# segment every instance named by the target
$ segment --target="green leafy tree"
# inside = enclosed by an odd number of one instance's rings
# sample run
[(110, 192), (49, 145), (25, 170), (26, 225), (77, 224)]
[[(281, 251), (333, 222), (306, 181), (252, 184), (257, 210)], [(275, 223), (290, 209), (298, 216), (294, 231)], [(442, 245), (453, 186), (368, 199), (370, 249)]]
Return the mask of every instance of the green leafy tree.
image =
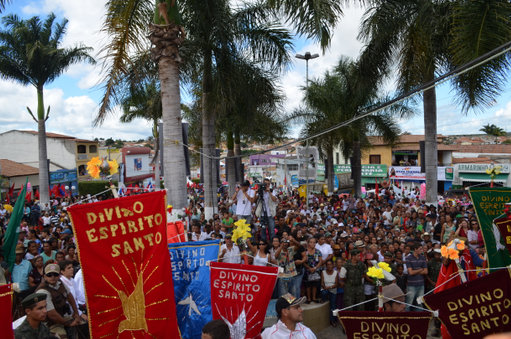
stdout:
[(486, 124), (479, 130), (489, 135), (496, 136), (503, 136), (507, 135), (507, 134), (504, 129), (493, 124)]
[[(450, 70), (490, 51), (511, 39), (511, 27), (508, 23), (511, 12), (511, 3), (502, 0), (490, 1), (478, 0), (474, 1), (392, 0), (372, 0), (367, 2), (369, 7), (365, 14), (360, 35), (365, 39), (366, 46), (361, 59), (363, 73), (369, 81), (381, 80), (396, 65), (399, 77), (398, 84), (400, 90), (405, 92), (433, 80), (439, 72)], [(458, 97), (464, 111), (479, 104), (489, 104), (499, 92), (508, 66), (508, 56), (501, 56), (456, 78), (454, 83), (458, 91)], [(436, 90), (433, 86), (422, 93), (425, 133), (426, 199), (428, 203), (437, 203), (437, 167), (438, 163)]]
[[(342, 57), (333, 72), (328, 72), (320, 79), (310, 81), (309, 86), (305, 88), (304, 106), (295, 111), (290, 118), (303, 120), (305, 124), (301, 132), (303, 137), (311, 137), (341, 122), (356, 118), (365, 107), (378, 104), (386, 99), (378, 95), (378, 88), (375, 83), (367, 83), (360, 80), (360, 74), (359, 65), (350, 59)], [(334, 177), (333, 161), (334, 157), (334, 149), (339, 145), (346, 158), (353, 157), (352, 167), (356, 196), (361, 196), (361, 150), (370, 146), (368, 135), (381, 135), (386, 142), (392, 143), (397, 139), (400, 130), (394, 118), (412, 115), (414, 111), (405, 105), (395, 105), (383, 111), (360, 119), (348, 125), (321, 135), (311, 140), (312, 144), (316, 146), (327, 162), (328, 184), (329, 191), (333, 193)]]
[(37, 16), (27, 20), (22, 20), (13, 14), (3, 18), (5, 30), (0, 31), (0, 77), (26, 85), (30, 84), (36, 88), (37, 94), (37, 111), (34, 115), (27, 106), (27, 109), (38, 126), (39, 184), (40, 202), (42, 206), (49, 202), (49, 176), (47, 162), (47, 152), (45, 122), (49, 118), (50, 106), (45, 112), (44, 99), (44, 86), (52, 82), (66, 70), (70, 65), (84, 61), (94, 63), (94, 59), (88, 54), (92, 49), (88, 47), (80, 46), (65, 48), (60, 47), (66, 30), (67, 23), (66, 19), (59, 23), (55, 23), (56, 15), (50, 14), (43, 22)]

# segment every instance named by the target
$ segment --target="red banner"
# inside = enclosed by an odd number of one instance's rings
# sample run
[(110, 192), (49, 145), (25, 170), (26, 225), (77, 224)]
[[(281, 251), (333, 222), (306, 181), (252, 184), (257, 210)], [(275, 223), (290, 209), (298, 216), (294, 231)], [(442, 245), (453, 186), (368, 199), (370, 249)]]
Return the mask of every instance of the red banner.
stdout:
[(231, 331), (231, 338), (235, 339), (250, 338), (255, 338), (260, 335), (269, 301), (274, 288), (278, 272), (278, 267), (270, 267), (214, 262), (210, 262), (211, 282), (211, 299), (213, 315), (213, 319), (222, 319), (228, 324)]
[(13, 295), (11, 283), (6, 285), (0, 285), (0, 329), (3, 337), (8, 338), (14, 338), (14, 334), (12, 328), (13, 323), (12, 314), (12, 297)]
[(167, 243), (177, 243), (184, 242), (186, 241), (185, 236), (185, 230), (183, 222), (179, 221), (175, 222), (168, 222), (167, 225)]
[(428, 312), (375, 312), (369, 311), (365, 312), (359, 311), (344, 311), (339, 313), (338, 317), (344, 328), (348, 339), (375, 339), (398, 338), (421, 338), (426, 339), (429, 325), (432, 315)]
[[(495, 219), (494, 220), (493, 222), (498, 229), (500, 233), (500, 239), (496, 239), (496, 241), (500, 240), (500, 245), (505, 244), (506, 248), (511, 255), (511, 219), (510, 217), (509, 219), (507, 215), (504, 215), (503, 217)], [(497, 244), (497, 250), (499, 250), (499, 244)]]
[(428, 308), (439, 311), (439, 318), (446, 327), (452, 338), (482, 338), (490, 334), (506, 332), (511, 330), (511, 272), (507, 269), (503, 269), (477, 279), (443, 291), (425, 296), (424, 300)]
[(150, 193), (108, 200), (90, 204), (72, 206), (68, 209), (76, 236), (80, 260), (83, 272), (89, 318), (89, 325), (92, 338), (180, 338), (177, 324), (170, 259), (166, 241), (166, 231), (165, 190)]

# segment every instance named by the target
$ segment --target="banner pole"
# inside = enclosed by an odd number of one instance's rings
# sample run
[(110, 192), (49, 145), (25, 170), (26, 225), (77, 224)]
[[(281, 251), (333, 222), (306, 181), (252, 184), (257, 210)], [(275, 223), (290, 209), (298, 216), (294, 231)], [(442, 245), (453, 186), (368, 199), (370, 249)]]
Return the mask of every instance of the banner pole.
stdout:
[(378, 287), (378, 312), (383, 312), (383, 285), (381, 281), (377, 279), (376, 284)]

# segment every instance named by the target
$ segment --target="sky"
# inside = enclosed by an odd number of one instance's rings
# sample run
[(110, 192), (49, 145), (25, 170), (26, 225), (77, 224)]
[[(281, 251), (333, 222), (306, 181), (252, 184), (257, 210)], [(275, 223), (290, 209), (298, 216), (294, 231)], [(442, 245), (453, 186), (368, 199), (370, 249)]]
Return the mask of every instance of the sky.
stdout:
[[(119, 123), (120, 110), (114, 110), (100, 127), (93, 127), (92, 122), (98, 111), (98, 105), (103, 93), (100, 82), (102, 69), (99, 51), (109, 38), (99, 31), (104, 18), (105, 0), (70, 1), (66, 0), (12, 0), (1, 15), (15, 14), (22, 18), (29, 18), (36, 15), (44, 18), (51, 12), (55, 13), (59, 22), (65, 17), (69, 20), (63, 46), (69, 47), (81, 44), (95, 48), (91, 54), (98, 60), (98, 65), (79, 64), (73, 65), (58, 79), (44, 88), (45, 106), (50, 105), (50, 116), (46, 123), (48, 132), (59, 133), (85, 139), (108, 138), (131, 140), (143, 139), (152, 134), (150, 122), (140, 119), (128, 124)], [(447, 84), (440, 86), (437, 92), (438, 122), (438, 132), (445, 135), (462, 134), (478, 134), (481, 127), (486, 124), (494, 124), (511, 132), (511, 81), (506, 84), (506, 89), (497, 99), (492, 107), (463, 115), (455, 105), (455, 94)], [(323, 54), (318, 44), (299, 37), (294, 38), (294, 49), (290, 54), (319, 53), (320, 57), (309, 61), (309, 79), (321, 77), (326, 71), (332, 69), (342, 55), (357, 58), (363, 46), (357, 39), (360, 22), (363, 12), (362, 8), (351, 7), (345, 9), (344, 16), (334, 32), (331, 45)], [(36, 111), (37, 101), (35, 88), (18, 84), (8, 80), (0, 80), (0, 133), (15, 129), (22, 130), (37, 130), (37, 125), (27, 112), (27, 106)], [(293, 63), (282, 77), (279, 83), (286, 96), (285, 111), (291, 111), (300, 105), (302, 97), (301, 89), (305, 82), (305, 64), (303, 60), (293, 58)], [(407, 120), (400, 120), (401, 130), (416, 134), (424, 134), (424, 126), (421, 105), (417, 105), (418, 115)], [(291, 136), (298, 136), (299, 127), (293, 126)], [(387, 91), (392, 91), (394, 84), (391, 79), (386, 86)]]

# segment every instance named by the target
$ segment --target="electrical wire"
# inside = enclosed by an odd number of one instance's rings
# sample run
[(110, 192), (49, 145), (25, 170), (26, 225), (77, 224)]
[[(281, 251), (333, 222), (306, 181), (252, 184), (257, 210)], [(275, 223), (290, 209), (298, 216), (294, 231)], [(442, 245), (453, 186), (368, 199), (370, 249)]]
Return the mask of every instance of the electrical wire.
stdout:
[(316, 138), (340, 128), (347, 126), (354, 122), (364, 118), (368, 116), (386, 109), (391, 106), (404, 101), (415, 95), (420, 94), (426, 91), (442, 84), (453, 78), (468, 72), (506, 53), (511, 51), (511, 41), (506, 43), (476, 58), (471, 61), (460, 66), (426, 83), (373, 108), (368, 108), (361, 111), (358, 115), (310, 136), (296, 139), (290, 142), (248, 155), (224, 157), (211, 156), (199, 151), (194, 150), (187, 144), (177, 141), (175, 141), (193, 152), (202, 155), (203, 157), (215, 160), (222, 160), (249, 157), (251, 155), (259, 155), (300, 143)]

